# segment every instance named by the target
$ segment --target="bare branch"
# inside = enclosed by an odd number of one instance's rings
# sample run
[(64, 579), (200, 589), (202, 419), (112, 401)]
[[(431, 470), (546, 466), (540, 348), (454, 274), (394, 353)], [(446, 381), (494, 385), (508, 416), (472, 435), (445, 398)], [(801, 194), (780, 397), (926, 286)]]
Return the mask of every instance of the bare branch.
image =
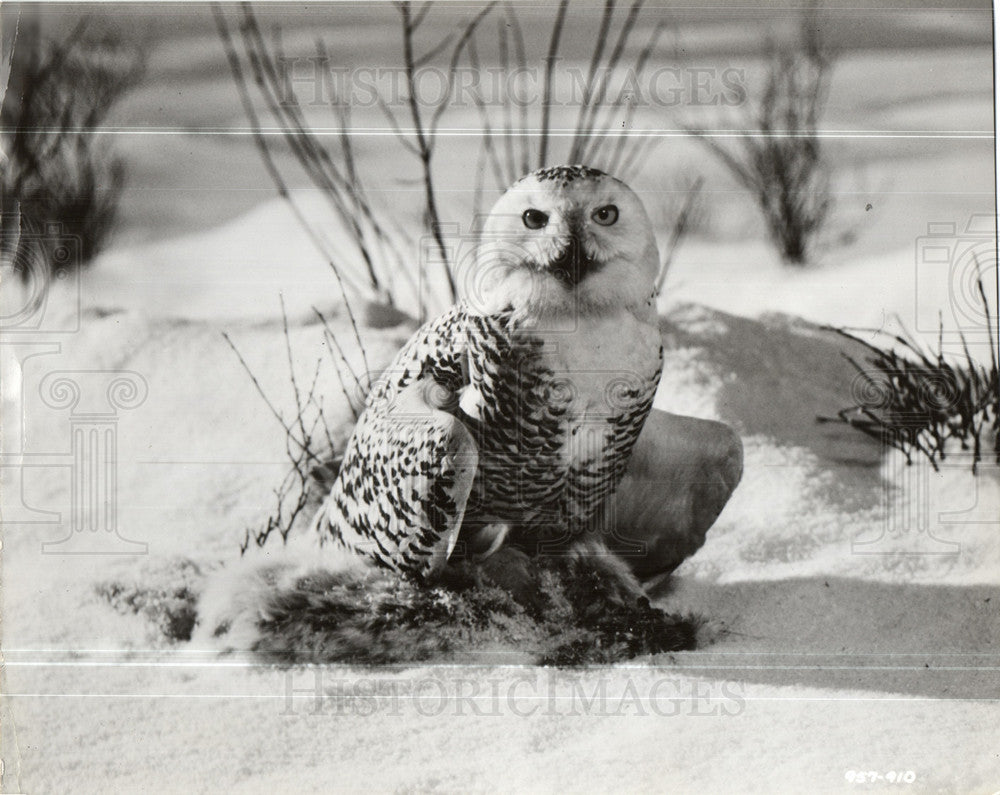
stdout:
[(389, 124), (392, 131), (402, 146), (411, 154), (419, 158), (421, 154), (416, 144), (409, 140), (406, 133), (403, 132), (394, 114), (382, 96), (378, 95), (376, 98), (376, 103)]
[(582, 161), (582, 150), (585, 139), (583, 135), (585, 127), (585, 119), (593, 97), (597, 71), (604, 49), (608, 33), (615, 8), (615, 0), (605, 0), (604, 10), (596, 38), (596, 45), (588, 68), (587, 79), (584, 90), (584, 94), (578, 113), (576, 126), (569, 156), (569, 162), (577, 163)]
[(319, 253), (330, 262), (331, 266), (339, 276), (339, 271), (323, 242), (291, 197), (287, 186), (272, 156), (266, 139), (262, 132), (262, 126), (250, 96), (239, 57), (218, 3), (213, 3), (211, 7), (213, 15), (223, 48), (237, 87), (241, 103), (250, 123), (253, 139), (266, 169), (278, 193), (287, 203), (300, 226), (313, 243)]
[(440, 42), (421, 56), (417, 57), (414, 64), (419, 68), (431, 62), (447, 49), (449, 45), (456, 35), (455, 32), (450, 32), (443, 37)]
[[(506, 15), (510, 25), (518, 74), (525, 74), (528, 68), (523, 33), (517, 15), (508, 1), (505, 5)], [(530, 139), (528, 133), (528, 112), (526, 104), (522, 102), (519, 106), (520, 127), (519, 131), (520, 155), (519, 166), (515, 173), (515, 178), (525, 174), (530, 170)]]
[(620, 30), (608, 61), (603, 71), (596, 96), (588, 108), (587, 119), (584, 124), (584, 133), (591, 137), (593, 142), (589, 150), (585, 146), (582, 157), (588, 160), (595, 156), (597, 148), (601, 146), (601, 141), (593, 136), (597, 113), (606, 100), (608, 80), (617, 68), (629, 40), (640, 11), (643, 6), (644, 0), (634, 0), (628, 12)]
[(311, 309), (324, 326), (324, 337), (330, 341), (331, 346), (328, 350), (342, 393), (357, 422), (359, 416), (347, 388), (340, 365), (333, 355), (334, 349), (339, 354), (360, 393), (364, 388), (348, 362), (340, 345), (327, 319), (316, 307), (312, 305)]
[(436, 134), (441, 117), (447, 108), (447, 101), (451, 94), (454, 84), (454, 78), (461, 55), (463, 51), (471, 40), (479, 24), (492, 10), (499, 0), (492, 0), (484, 8), (480, 10), (464, 28), (452, 52), (449, 64), (447, 84), (444, 97), (433, 113), (429, 127), (431, 136)]
[(700, 176), (688, 191), (685, 198), (685, 202), (672, 228), (671, 235), (665, 250), (655, 287), (656, 295), (662, 294), (662, 289), (679, 246), (687, 230), (689, 219), (702, 188), (703, 180)]
[[(626, 134), (630, 128), (635, 109), (635, 103), (626, 105), (626, 114), (623, 126), (623, 134), (616, 139), (614, 150), (605, 170), (616, 175), (620, 171), (624, 175), (628, 170), (623, 160), (631, 139)], [(635, 64), (635, 72), (637, 77), (643, 73), (647, 63), (660, 38), (665, 27), (664, 23), (658, 22), (655, 26), (648, 42), (640, 52)], [(648, 151), (648, 147), (641, 145), (633, 146), (631, 156), (627, 158), (629, 166), (644, 148)]]
[(556, 59), (568, 4), (568, 0), (561, 0), (556, 16), (551, 33), (548, 51), (545, 62), (545, 73), (542, 100), (542, 107), (540, 149), (538, 163), (538, 169), (547, 166), (547, 151), (548, 145), (551, 107), (552, 87)]
[(425, 19), (433, 4), (431, 0), (426, 1), (412, 18), (410, 24), (410, 31), (416, 31)]
[[(473, 97), (479, 113), (482, 132), (483, 152), (487, 156), (493, 171), (495, 181), (499, 188), (514, 180), (507, 180), (493, 141), (493, 132), (485, 102), (478, 88), (473, 91)], [(469, 43), (467, 48), (470, 64), (475, 71), (480, 71), (482, 67), (479, 61), (474, 38)]]

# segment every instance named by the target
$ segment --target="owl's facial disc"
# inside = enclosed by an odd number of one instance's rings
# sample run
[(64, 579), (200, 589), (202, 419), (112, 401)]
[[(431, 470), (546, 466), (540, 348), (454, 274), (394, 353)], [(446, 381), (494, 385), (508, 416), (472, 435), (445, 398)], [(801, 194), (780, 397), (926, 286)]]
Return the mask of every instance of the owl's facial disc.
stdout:
[(486, 312), (509, 306), (529, 316), (551, 316), (607, 312), (624, 308), (645, 307), (653, 291), (659, 261), (652, 226), (639, 198), (623, 183), (603, 173), (581, 166), (560, 166), (531, 173), (517, 182), (497, 201), (483, 229), (470, 287), (463, 292)]

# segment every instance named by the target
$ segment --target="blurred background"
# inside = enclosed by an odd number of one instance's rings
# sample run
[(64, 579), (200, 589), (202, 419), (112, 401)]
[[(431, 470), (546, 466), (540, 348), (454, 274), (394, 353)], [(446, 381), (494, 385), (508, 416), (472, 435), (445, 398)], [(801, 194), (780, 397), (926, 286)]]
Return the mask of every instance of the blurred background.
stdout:
[[(952, 2), (879, 2), (849, 8), (833, 3), (819, 4), (810, 24), (830, 57), (827, 92), (818, 121), (824, 155), (835, 202), (823, 230), (822, 259), (857, 256), (913, 244), (931, 222), (994, 212), (992, 26), (990, 4)], [(275, 198), (275, 185), (259, 154), (210, 6), (202, 3), (39, 4), (3, 3), (2, 16), (6, 43), (19, 17), (22, 42), (94, 44), (119, 61), (125, 86), (102, 122), (98, 140), (122, 160), (123, 186), (113, 233), (117, 247), (162, 241), (218, 227)], [(616, 111), (596, 119), (599, 130), (651, 131), (657, 138), (628, 176), (650, 204), (654, 220), (668, 229), (695, 181), (701, 193), (685, 237), (713, 241), (753, 241), (767, 237), (751, 192), (701, 143), (680, 131), (693, 125), (718, 131), (747, 129), (740, 89), (759, 100), (771, 52), (800, 46), (803, 8), (795, 3), (714, 3), (696, 8), (678, 1), (641, 8), (619, 66), (634, 65), (655, 29), (659, 29), (637, 88), (613, 81), (610, 94), (628, 94)], [(335, 147), (339, 120), (328, 89), (310, 78), (320, 45), (333, 71), (351, 71), (355, 87), (351, 124), (355, 161), (373, 198), (409, 229), (421, 226), (421, 164), (401, 147), (366, 84), (375, 83), (405, 127), (408, 113), (396, 76), (371, 77), (374, 70), (399, 70), (403, 64), (400, 14), (391, 4), (337, 4), (257, 3), (251, 8), (264, 38), (292, 59), (306, 119), (325, 144)], [(468, 92), (450, 103), (441, 117), (433, 166), (441, 220), (468, 226), (470, 208), (482, 143), (480, 112)], [(573, 69), (584, 76), (600, 36), (603, 2), (571, 2), (558, 48), (552, 128), (574, 128)], [(526, 62), (539, 89), (558, 5), (516, 4)], [(474, 3), (441, 3), (432, 8), (413, 38), (425, 53), (485, 8)], [(267, 143), (287, 185), (307, 205), (316, 189), (281, 135), (269, 135)], [(481, 69), (499, 68), (498, 30), (509, 26), (510, 6), (498, 5), (481, 22), (474, 33)], [(220, 9), (240, 47), (241, 7), (227, 3)], [(605, 62), (630, 6), (617, 8), (602, 58)], [(426, 63), (444, 74), (455, 39)], [(560, 163), (568, 153), (564, 139), (553, 138), (549, 160)], [(252, 96), (265, 127), (275, 127), (260, 95)], [(436, 97), (441, 82), (429, 74), (421, 96)], [(468, 50), (459, 55), (460, 68), (472, 72)], [(531, 126), (537, 128), (538, 101), (533, 103)], [(492, 113), (501, 106), (483, 91)], [(511, 36), (508, 73), (515, 58)]]

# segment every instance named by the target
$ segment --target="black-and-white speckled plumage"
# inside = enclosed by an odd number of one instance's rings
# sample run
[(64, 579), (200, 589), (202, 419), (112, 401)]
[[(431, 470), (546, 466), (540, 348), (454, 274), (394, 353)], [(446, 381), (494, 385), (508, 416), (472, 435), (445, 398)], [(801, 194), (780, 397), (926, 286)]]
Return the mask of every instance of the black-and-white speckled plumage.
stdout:
[(317, 519), (320, 533), (393, 569), (420, 576), (439, 572), (460, 543), (469, 556), (490, 555), (506, 542), (530, 552), (547, 551), (578, 537), (608, 520), (605, 504), (623, 477), (631, 452), (653, 403), (662, 364), (662, 348), (652, 296), (659, 260), (652, 225), (639, 198), (625, 184), (595, 169), (576, 165), (541, 169), (523, 177), (498, 199), (482, 230), (470, 279), (463, 281), (466, 299), (416, 332), (374, 388), (348, 446), (337, 481)]
[[(455, 400), (465, 380), (464, 312), (458, 306), (417, 331), (374, 385), (347, 446), (337, 479), (315, 521), (322, 535), (370, 557), (386, 567), (419, 574), (438, 569), (449, 556), (457, 540), (469, 487), (476, 468), (476, 455), (454, 413)], [(434, 402), (452, 409), (451, 413), (433, 408)]]
[(568, 188), (574, 181), (593, 179), (607, 176), (604, 172), (584, 165), (560, 165), (539, 169), (525, 176), (524, 179), (532, 178), (541, 183), (551, 183), (561, 188)]
[(556, 370), (550, 337), (519, 326), (510, 313), (488, 316), (469, 315), (470, 388), (477, 396), (462, 403), (470, 409), (462, 414), (480, 449), (479, 470), (469, 503), (469, 525), (498, 521), (512, 524), (510, 541), (535, 553), (583, 532), (620, 481), (633, 446), (651, 407), (660, 375), (662, 350), (646, 373), (637, 373), (619, 366), (585, 372)]
[(653, 403), (663, 354), (649, 358), (644, 372), (604, 368), (590, 373), (560, 372), (551, 353), (552, 341), (519, 321), (510, 309), (484, 316), (462, 303), (418, 330), (375, 386), (347, 448), (338, 479), (319, 516), (320, 530), (348, 547), (367, 554), (384, 566), (420, 576), (440, 569), (457, 543), (460, 531), (468, 538), (480, 528), (501, 523), (510, 527), (509, 541), (534, 552), (586, 532), (621, 479), (633, 446)]

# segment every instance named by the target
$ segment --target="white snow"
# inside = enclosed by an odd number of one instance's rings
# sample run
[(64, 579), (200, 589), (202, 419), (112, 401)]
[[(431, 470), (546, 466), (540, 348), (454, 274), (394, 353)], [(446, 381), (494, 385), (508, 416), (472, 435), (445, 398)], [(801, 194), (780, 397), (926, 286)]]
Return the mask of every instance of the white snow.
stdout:
[[(673, 788), (773, 792), (775, 770), (815, 791), (839, 791), (854, 770), (914, 771), (920, 791), (985, 789), (993, 783), (994, 708), (997, 620), (1000, 494), (995, 466), (974, 478), (964, 469), (841, 461), (801, 441), (816, 434), (810, 411), (788, 420), (787, 435), (744, 431), (746, 466), (743, 482), (700, 551), (679, 570), (662, 602), (672, 609), (694, 611), (725, 631), (701, 651), (589, 672), (493, 667), (363, 671), (336, 667), (281, 670), (217, 656), (190, 643), (166, 648), (143, 621), (110, 611), (93, 593), (93, 584), (135, 572), (136, 559), (43, 554), (41, 543), (62, 537), (58, 524), (8, 529), (4, 541), (5, 720), (20, 790), (131, 791), (187, 791), (220, 787), (250, 792), (343, 789), (541, 790)], [(84, 282), (85, 323), (56, 356), (23, 361), (26, 451), (61, 451), (68, 447), (66, 416), (37, 402), (38, 379), (49, 369), (125, 368), (143, 375), (150, 393), (144, 405), (118, 419), (118, 509), (123, 536), (150, 545), (141, 567), (155, 580), (175, 556), (191, 557), (208, 568), (233, 560), (243, 530), (273, 509), (271, 491), (285, 471), (281, 432), (220, 335), (226, 329), (282, 412), (292, 407), (276, 293), (281, 289), (293, 315), (290, 336), (301, 384), (327, 359), (320, 325), (308, 321), (308, 304), (332, 288), (321, 262), (302, 257), (302, 281), (227, 279), (235, 229), (276, 228), (287, 221), (278, 205), (266, 205), (244, 219), (207, 234), (128, 255), (149, 267), (202, 250), (203, 278), (196, 289), (185, 281), (124, 280), (110, 265)], [(717, 276), (695, 269), (694, 249), (671, 276), (671, 322), (697, 340), (669, 353), (657, 407), (724, 420), (744, 377), (721, 365), (737, 319), (686, 300), (751, 315), (790, 309), (779, 294), (800, 296), (796, 315), (859, 323), (871, 321), (846, 293), (810, 298), (834, 272), (806, 273), (784, 288), (777, 269), (732, 288), (740, 267), (719, 255)], [(70, 515), (66, 468), (24, 470), (24, 503)], [(323, 365), (320, 390), (341, 441), (351, 418), (329, 365)], [(409, 331), (363, 329), (371, 367), (382, 366)], [(343, 313), (332, 322), (355, 367), (364, 368)], [(777, 332), (760, 360), (777, 363), (790, 356)], [(775, 395), (797, 389), (795, 368), (775, 375)], [(857, 275), (885, 268), (888, 257), (847, 266)], [(767, 340), (786, 321), (746, 322)], [(831, 361), (796, 362), (823, 382)], [(262, 245), (255, 267), (266, 275), (268, 255)], [(837, 444), (862, 444), (846, 429)], [(129, 307), (100, 318), (96, 307)]]
[[(421, 666), (405, 670), (362, 670), (330, 666), (278, 670), (188, 644), (168, 645), (140, 619), (116, 613), (93, 594), (96, 582), (134, 577), (161, 584), (179, 556), (211, 569), (234, 560), (243, 531), (273, 510), (275, 487), (287, 469), (283, 432), (221, 336), (227, 331), (276, 407), (290, 418), (293, 404), (278, 297), (285, 298), (298, 383), (307, 385), (320, 362), (319, 391), (338, 445), (352, 422), (311, 305), (327, 313), (355, 371), (378, 370), (407, 337), (411, 327), (364, 328), (365, 365), (328, 266), (281, 199), (272, 199), (222, 224), (151, 243), (126, 243), (107, 252), (81, 282), (57, 285), (45, 315), (53, 331), (39, 349), (3, 345), (3, 755), (5, 788), (13, 792), (643, 791), (718, 792), (848, 791), (991, 792), (997, 790), (997, 647), (1000, 631), (1000, 473), (987, 461), (976, 478), (958, 454), (938, 473), (922, 460), (909, 468), (850, 429), (817, 425), (815, 419), (850, 403), (850, 369), (838, 358), (839, 344), (804, 322), (910, 331), (936, 345), (940, 309), (949, 353), (962, 352), (955, 330), (965, 328), (974, 357), (989, 355), (966, 279), (942, 279), (913, 243), (880, 248), (869, 238), (846, 254), (833, 247), (817, 266), (797, 271), (781, 264), (760, 237), (685, 240), (659, 303), (670, 344), (657, 408), (733, 423), (746, 448), (744, 480), (701, 549), (655, 592), (662, 605), (708, 618), (715, 640), (700, 651), (588, 671), (502, 667)], [(115, 417), (117, 525), (123, 538), (148, 545), (144, 555), (66, 555), (49, 545), (67, 535), (73, 497), (70, 411), (46, 404), (40, 391), (45, 375), (54, 371), (133, 371), (149, 391), (144, 403)], [(919, 155), (890, 140), (871, 157), (892, 176), (921, 236), (929, 220), (955, 221), (957, 238), (968, 241), (963, 208), (983, 199), (956, 186), (983, 165), (973, 149)], [(877, 52), (848, 58), (839, 107), (854, 109), (862, 78), (883, 67), (890, 76), (871, 88), (894, 94), (917, 73), (950, 88), (949, 63), (960, 62), (962, 76), (981, 74), (980, 51), (906, 55)], [(934, 103), (889, 111), (899, 125), (922, 109), (920, 124), (956, 102), (936, 94)], [(866, 772), (914, 774), (914, 785), (850, 783)], [(982, 126), (983, 103), (975, 98), (953, 124)], [(310, 218), (323, 212), (322, 200), (300, 191), (295, 201)], [(724, 21), (704, 41), (743, 38)], [(170, 175), (174, 163), (154, 162), (153, 174)], [(218, 150), (190, 157), (217, 165)], [(326, 226), (329, 241), (343, 239), (336, 227)], [(214, 87), (235, 103), (230, 85)]]

